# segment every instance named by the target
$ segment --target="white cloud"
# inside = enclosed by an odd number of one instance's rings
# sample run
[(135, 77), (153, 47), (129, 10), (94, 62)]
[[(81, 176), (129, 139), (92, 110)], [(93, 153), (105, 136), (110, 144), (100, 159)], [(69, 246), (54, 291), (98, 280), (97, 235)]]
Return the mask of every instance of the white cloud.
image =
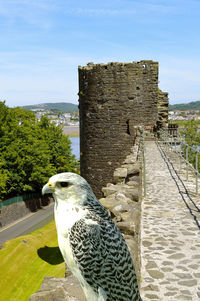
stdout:
[(121, 0), (115, 1), (117, 0), (106, 2), (108, 1), (102, 1), (97, 3), (88, 1), (82, 3), (78, 1), (80, 5), (63, 5), (65, 13), (74, 15), (85, 16), (97, 16), (101, 17), (108, 16), (117, 16), (115, 17), (124, 16), (133, 16), (138, 19), (145, 15), (149, 20), (153, 16), (147, 14), (158, 14), (158, 15), (162, 14), (166, 15), (167, 14), (173, 14), (177, 12), (174, 5), (170, 5), (166, 3), (162, 5), (157, 1), (154, 3), (146, 1), (133, 1), (125, 0), (121, 1)]
[(23, 20), (24, 22), (28, 24), (33, 25), (39, 28), (47, 29), (51, 28), (52, 24), (52, 23), (49, 17), (49, 13), (54, 11), (56, 7), (54, 4), (54, 1), (38, 0), (39, 1), (30, 0), (32, 1), (26, 0), (0, 0), (0, 16), (4, 18), (6, 20), (4, 24), (12, 25), (16, 24), (19, 20)]
[(74, 15), (93, 16), (111, 16), (128, 15), (134, 15), (136, 14), (136, 10), (132, 9), (131, 10), (123, 9), (114, 9), (96, 8), (86, 8), (82, 7), (84, 8), (78, 8), (66, 9), (66, 13)]

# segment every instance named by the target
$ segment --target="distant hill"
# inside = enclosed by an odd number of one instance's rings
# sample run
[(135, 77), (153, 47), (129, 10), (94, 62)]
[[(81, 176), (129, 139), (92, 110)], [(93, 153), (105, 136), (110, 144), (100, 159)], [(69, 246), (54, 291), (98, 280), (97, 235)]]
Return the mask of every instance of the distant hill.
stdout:
[(185, 103), (181, 104), (169, 105), (169, 109), (170, 111), (181, 110), (200, 110), (200, 101), (192, 101), (194, 102)]
[(61, 102), (59, 103), (45, 103), (34, 105), (21, 106), (21, 108), (25, 109), (26, 110), (30, 110), (41, 109), (55, 111), (69, 112), (70, 111), (78, 111), (78, 105), (70, 103)]

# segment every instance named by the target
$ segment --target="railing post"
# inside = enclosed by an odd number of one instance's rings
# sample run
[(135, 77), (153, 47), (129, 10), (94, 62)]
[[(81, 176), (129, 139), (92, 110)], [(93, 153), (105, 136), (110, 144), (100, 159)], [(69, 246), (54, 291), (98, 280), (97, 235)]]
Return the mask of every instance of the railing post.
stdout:
[(196, 163), (195, 165), (196, 169), (196, 195), (198, 195), (198, 148), (196, 145), (196, 161), (195, 159)]
[(145, 150), (144, 135), (144, 130), (143, 128), (142, 134), (143, 148), (142, 146), (143, 158), (143, 177), (144, 193), (144, 197), (146, 197), (146, 169), (145, 154)]
[[(177, 135), (179, 139), (180, 143), (180, 150), (177, 146), (177, 141), (175, 138), (173, 141), (172, 137), (167, 135), (167, 134), (164, 130), (161, 135), (161, 140), (163, 143), (163, 147), (165, 144), (166, 149), (170, 151), (171, 150), (176, 152), (179, 158), (179, 170), (180, 172), (183, 167), (183, 162), (187, 163), (186, 164), (186, 174), (187, 182), (189, 179), (189, 169), (193, 169), (192, 170), (196, 179), (196, 193), (198, 196), (199, 186), (199, 177), (200, 175), (198, 166), (199, 164), (199, 157), (200, 151), (198, 150), (198, 146), (194, 147), (195, 146), (190, 146), (185, 142), (182, 141), (182, 138), (179, 131)], [(173, 147), (173, 143), (174, 141), (175, 146), (176, 147)], [(193, 159), (194, 157), (194, 156), (195, 154), (195, 163)], [(192, 159), (192, 163), (190, 163), (191, 158)], [(182, 149), (182, 145), (185, 147)], [(192, 156), (190, 155), (191, 153), (192, 152)], [(177, 158), (177, 162), (178, 164), (178, 160)]]
[(186, 178), (188, 182), (188, 167), (189, 161), (188, 154), (188, 150), (189, 148), (187, 144), (186, 149)]
[(181, 146), (180, 148), (180, 154), (179, 159), (180, 157), (180, 162), (179, 171), (181, 171), (182, 167), (181, 154)]

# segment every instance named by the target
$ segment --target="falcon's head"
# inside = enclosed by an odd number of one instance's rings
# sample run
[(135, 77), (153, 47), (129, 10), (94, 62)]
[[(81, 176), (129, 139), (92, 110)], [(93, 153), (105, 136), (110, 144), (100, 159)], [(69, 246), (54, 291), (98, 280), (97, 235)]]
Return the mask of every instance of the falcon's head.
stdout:
[(42, 190), (42, 194), (53, 194), (54, 198), (56, 202), (63, 201), (69, 201), (69, 200), (75, 204), (77, 204), (81, 205), (88, 196), (89, 194), (93, 194), (93, 193), (90, 186), (89, 185), (86, 180), (79, 175), (73, 173), (68, 172), (64, 173), (57, 174), (51, 177), (46, 185), (45, 184)]

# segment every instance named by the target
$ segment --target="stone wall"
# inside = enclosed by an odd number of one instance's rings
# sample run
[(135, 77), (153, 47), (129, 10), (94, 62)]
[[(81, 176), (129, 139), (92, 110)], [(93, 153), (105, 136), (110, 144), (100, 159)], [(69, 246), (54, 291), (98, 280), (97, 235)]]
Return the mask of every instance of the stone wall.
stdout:
[(140, 219), (141, 207), (142, 185), (142, 178), (141, 180), (142, 172), (142, 139), (141, 135), (137, 135), (136, 139), (135, 144), (131, 149), (130, 153), (125, 159), (122, 163), (121, 166), (114, 170), (113, 177), (113, 182), (108, 184), (104, 187), (102, 189), (104, 197), (99, 200), (103, 205), (110, 213), (114, 221), (119, 228), (125, 239), (129, 248), (134, 264), (138, 281), (140, 278), (140, 248), (139, 250), (140, 243), (139, 239), (140, 235)]
[(142, 61), (130, 63), (120, 63), (98, 64), (89, 63), (86, 67), (79, 67), (79, 98), (80, 120), (80, 147), (81, 155), (80, 159), (81, 167), (81, 174), (91, 185), (97, 197), (102, 197), (101, 188), (112, 179), (114, 169), (120, 165), (134, 144), (135, 136), (134, 126), (147, 126), (155, 127), (158, 119), (158, 63), (151, 61)]
[[(104, 197), (99, 200), (109, 212), (115, 223), (116, 223), (125, 239), (131, 254), (134, 264), (139, 286), (140, 286), (140, 243), (139, 239), (140, 227), (141, 189), (142, 188), (141, 181), (141, 170), (142, 166), (141, 157), (141, 137), (137, 131), (138, 134), (136, 138), (135, 144), (131, 149), (130, 153), (123, 161), (121, 166), (113, 171), (113, 182), (108, 184), (104, 187), (102, 189)], [(65, 301), (84, 301), (86, 300), (80, 285), (73, 275), (69, 275), (69, 271), (67, 268), (67, 278), (63, 278), (45, 277), (43, 282), (39, 291), (34, 294), (30, 297), (30, 301), (53, 301), (51, 300), (58, 301), (62, 300)]]
[(0, 228), (5, 226), (25, 216), (31, 212), (34, 212), (43, 207), (43, 206), (47, 206), (53, 199), (50, 197), (42, 196), (44, 197), (39, 198), (15, 203), (7, 206), (0, 209)]
[(158, 90), (158, 114), (157, 127), (158, 131), (160, 128), (167, 128), (168, 126), (168, 103), (169, 105), (168, 93), (166, 92), (164, 92), (159, 89)]
[(43, 282), (39, 291), (32, 295), (29, 300), (32, 301), (86, 301), (86, 299), (82, 289), (79, 283), (73, 275), (71, 275), (66, 278), (58, 278), (47, 276), (45, 277)]

